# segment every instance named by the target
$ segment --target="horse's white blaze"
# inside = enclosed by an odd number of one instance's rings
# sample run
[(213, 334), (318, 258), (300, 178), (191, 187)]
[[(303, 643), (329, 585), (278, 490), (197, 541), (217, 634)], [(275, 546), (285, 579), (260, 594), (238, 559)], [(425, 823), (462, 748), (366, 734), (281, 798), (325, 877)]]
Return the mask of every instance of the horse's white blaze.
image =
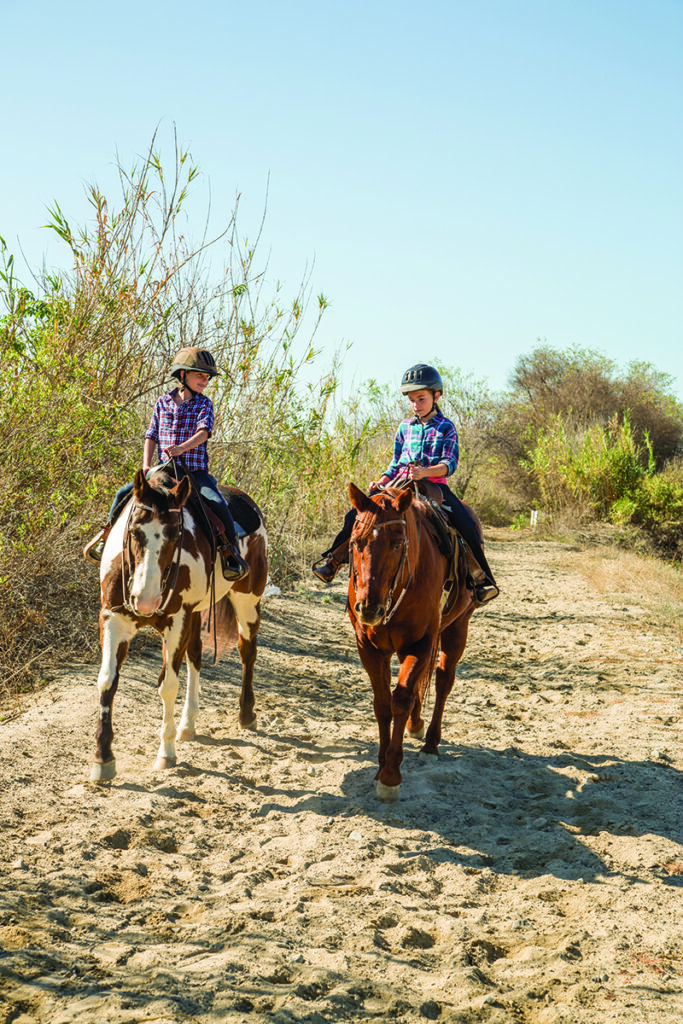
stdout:
[(142, 558), (136, 566), (131, 586), (130, 597), (134, 608), (141, 614), (151, 614), (160, 607), (162, 600), (162, 574), (160, 564), (160, 555), (166, 542), (163, 533), (163, 529), (159, 523), (153, 522), (136, 527), (145, 535), (145, 545)]
[(102, 660), (97, 682), (100, 695), (111, 687), (117, 671), (117, 657), (121, 643), (130, 642), (138, 629), (132, 621), (121, 615), (105, 611), (102, 634)]

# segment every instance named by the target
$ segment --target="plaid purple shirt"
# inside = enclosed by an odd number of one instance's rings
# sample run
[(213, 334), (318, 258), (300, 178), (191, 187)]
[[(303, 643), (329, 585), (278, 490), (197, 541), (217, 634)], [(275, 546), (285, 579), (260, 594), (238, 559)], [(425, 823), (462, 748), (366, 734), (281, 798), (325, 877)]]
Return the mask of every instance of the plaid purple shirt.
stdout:
[(451, 475), (457, 468), (459, 456), (459, 448), (457, 432), (454, 424), (441, 413), (437, 412), (427, 423), (422, 424), (416, 416), (401, 422), (396, 433), (394, 443), (394, 458), (383, 474), (391, 480), (406, 474), (408, 465), (412, 462), (424, 467), (445, 463), (448, 467), (447, 475)]
[[(209, 437), (213, 432), (214, 414), (212, 401), (206, 396), (198, 394), (178, 407), (173, 396), (178, 392), (177, 388), (170, 393), (159, 398), (155, 406), (150, 424), (144, 436), (153, 440), (158, 444), (160, 462), (169, 461), (164, 451), (167, 446), (182, 444), (201, 429), (207, 430)], [(208, 470), (208, 455), (205, 441), (186, 452), (183, 457), (189, 470)]]

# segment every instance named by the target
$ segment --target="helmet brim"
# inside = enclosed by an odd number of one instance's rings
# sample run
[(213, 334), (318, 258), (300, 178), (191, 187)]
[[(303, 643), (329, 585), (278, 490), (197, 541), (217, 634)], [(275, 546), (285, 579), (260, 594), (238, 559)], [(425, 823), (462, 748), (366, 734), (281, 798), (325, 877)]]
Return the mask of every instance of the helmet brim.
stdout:
[(195, 372), (207, 375), (210, 377), (215, 377), (220, 375), (218, 370), (206, 367), (202, 368), (185, 364), (175, 364), (171, 367), (170, 376), (179, 380), (180, 371), (184, 370), (187, 372)]
[(442, 389), (433, 383), (414, 383), (401, 384), (401, 394), (408, 394), (412, 392), (425, 390), (434, 392), (438, 391), (442, 394)]

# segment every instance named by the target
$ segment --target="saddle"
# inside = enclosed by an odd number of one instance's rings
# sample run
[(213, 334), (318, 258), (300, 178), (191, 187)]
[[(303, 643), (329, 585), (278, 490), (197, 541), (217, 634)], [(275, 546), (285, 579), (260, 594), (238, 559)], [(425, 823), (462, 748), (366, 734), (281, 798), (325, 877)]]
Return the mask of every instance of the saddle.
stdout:
[(457, 598), (459, 571), (465, 577), (467, 587), (474, 590), (475, 585), (484, 580), (486, 576), (467, 543), (449, 518), (450, 507), (443, 504), (443, 493), (439, 487), (423, 479), (417, 485), (418, 495), (427, 510), (428, 520), (433, 527), (440, 551), (448, 560), (448, 572), (444, 587), (444, 593), (442, 599), (442, 615), (448, 611)]

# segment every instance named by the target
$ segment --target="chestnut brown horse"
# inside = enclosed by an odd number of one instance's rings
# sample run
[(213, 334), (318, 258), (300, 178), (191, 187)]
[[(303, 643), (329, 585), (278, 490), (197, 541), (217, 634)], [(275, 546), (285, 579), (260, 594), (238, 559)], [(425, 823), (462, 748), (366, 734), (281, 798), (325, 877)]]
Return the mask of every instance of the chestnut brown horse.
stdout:
[[(460, 553), (455, 577), (445, 591), (451, 560), (441, 552), (438, 537), (425, 503), (417, 498), (412, 489), (399, 490), (389, 487), (369, 497), (352, 482), (349, 487), (351, 502), (358, 512), (351, 537), (348, 611), (355, 630), (360, 659), (370, 679), (374, 697), (374, 710), (379, 729), (377, 796), (386, 802), (399, 799), (404, 731), (419, 739), (425, 734), (422, 707), (426, 689), (434, 668), (434, 707), (421, 755), (437, 757), (445, 702), (454, 684), (456, 666), (466, 646), (469, 621), (476, 606), (470, 590), (465, 586), (467, 567), (465, 552)], [(392, 693), (391, 658), (396, 653), (400, 665), (397, 683)]]
[[(249, 496), (235, 488), (221, 488), (237, 524), (241, 526), (240, 553), (249, 565), (249, 573), (239, 581), (227, 582), (219, 569), (212, 575), (215, 546), (201, 527), (201, 507), (194, 501), (189, 477), (176, 481), (170, 472), (161, 469), (149, 479), (138, 469), (130, 501), (117, 519), (107, 539), (100, 566), (101, 596), (100, 629), (102, 660), (98, 680), (100, 710), (91, 780), (97, 782), (111, 781), (117, 773), (112, 746), (113, 734), (112, 711), (120, 673), (130, 642), (141, 627), (151, 626), (163, 636), (163, 663), (158, 685), (164, 709), (155, 769), (176, 765), (176, 740), (194, 740), (202, 656), (202, 626), (210, 610), (217, 627), (217, 649), (225, 650), (237, 639), (243, 668), (240, 701), (240, 724), (246, 728), (255, 722), (253, 680), (262, 597), (268, 577), (267, 536), (261, 512)], [(187, 695), (177, 732), (174, 721), (174, 706), (179, 684), (179, 671), (184, 660), (187, 668)]]

